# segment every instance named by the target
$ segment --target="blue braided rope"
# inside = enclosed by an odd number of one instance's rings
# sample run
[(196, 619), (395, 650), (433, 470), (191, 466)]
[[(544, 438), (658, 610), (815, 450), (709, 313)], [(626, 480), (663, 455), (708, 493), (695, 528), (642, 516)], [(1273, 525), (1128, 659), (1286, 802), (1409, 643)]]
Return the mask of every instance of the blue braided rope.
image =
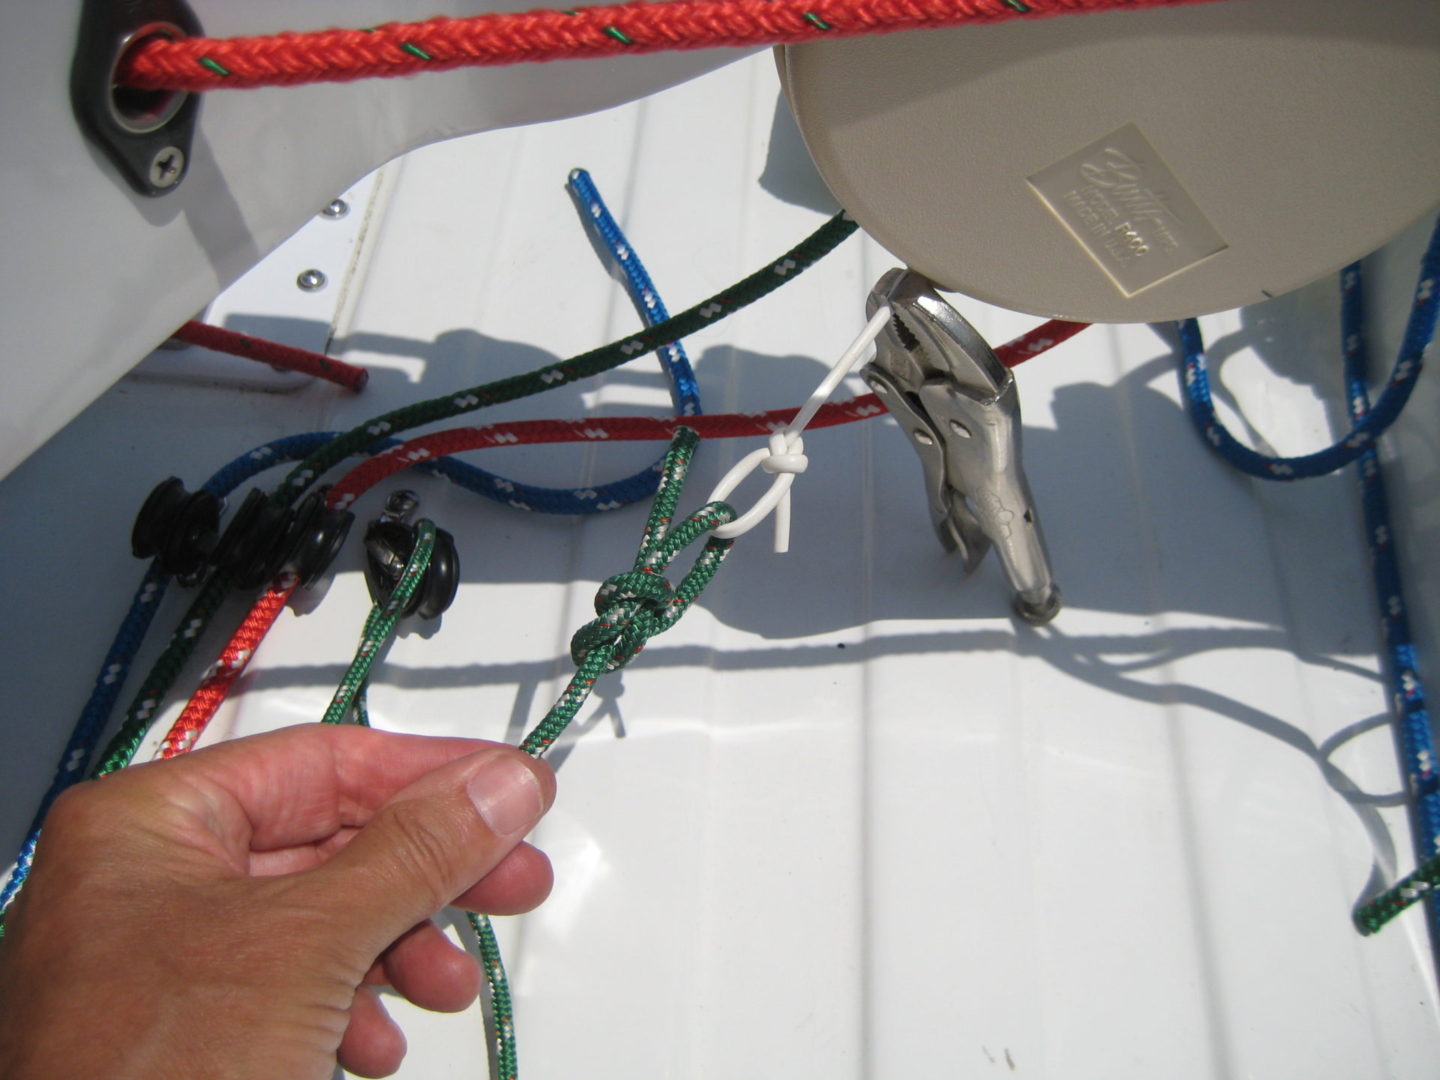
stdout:
[[(556, 489), (537, 487), (505, 479), (478, 467), (447, 457), (418, 467), (425, 471), (449, 480), (471, 492), (518, 509), (555, 514), (587, 514), (612, 510), (643, 500), (654, 494), (658, 474), (654, 465), (621, 480), (579, 489)], [(400, 440), (388, 440), (376, 448), (397, 444)]]
[[(106, 723), (169, 584), (171, 577), (153, 563), (143, 578), (97, 674), (92, 692), (78, 717), (58, 763), (53, 781), (40, 800), (11, 874), (0, 891), (0, 913), (8, 908), (30, 871), (44, 816), (61, 793), (85, 776)], [(423, 470), (446, 479), (467, 490), (510, 505), (552, 513), (602, 512), (640, 501), (655, 493), (654, 468), (620, 481), (581, 491), (544, 489), (509, 481), (447, 456), (422, 466)], [(278, 464), (302, 460), (337, 435), (333, 432), (316, 432), (282, 438), (252, 449), (221, 468), (202, 487), (222, 499), (260, 472)], [(376, 451), (400, 444), (400, 438), (381, 439), (372, 449)], [(585, 511), (575, 511), (573, 503), (584, 502)]]
[[(663, 460), (658, 460), (638, 472), (616, 481), (575, 489), (537, 487), (505, 478), (478, 467), (455, 462), (436, 465), (427, 469), (485, 497), (518, 509), (555, 514), (589, 514), (615, 509), (650, 497), (656, 492)], [(578, 168), (569, 173), (569, 187), (585, 208), (585, 218), (624, 277), (627, 293), (647, 326), (669, 319), (669, 313), (639, 257), (611, 215), (588, 172)], [(677, 414), (685, 416), (701, 413), (698, 385), (683, 346), (678, 343), (658, 350), (662, 365), (670, 380), (672, 401)]]
[(301, 460), (335, 436), (331, 432), (314, 432), (285, 437), (262, 445), (238, 457), (220, 469), (203, 485), (204, 489), (223, 499), (243, 483), (276, 464)]
[[(140, 586), (97, 675), (94, 689), (76, 722), (56, 770), (55, 778), (40, 802), (9, 879), (0, 891), (0, 913), (8, 907), (28, 876), (44, 816), (60, 793), (83, 777), (133, 661), (169, 584), (169, 577), (152, 564)], [(449, 457), (424, 465), (426, 471), (445, 478), (474, 493), (516, 508), (554, 514), (588, 514), (615, 509), (653, 496), (660, 479), (660, 460), (623, 479), (580, 489), (545, 488), (503, 478), (484, 469)], [(587, 171), (578, 168), (569, 175), (570, 186), (586, 207), (589, 222), (624, 275), (629, 295), (647, 326), (669, 319), (668, 312), (642, 262), (610, 214)], [(331, 433), (309, 433), (276, 440), (249, 451), (223, 467), (202, 486), (221, 499), (259, 472), (281, 462), (302, 460), (335, 435)], [(694, 415), (701, 412), (697, 384), (683, 346), (677, 343), (660, 351), (677, 414)], [(399, 439), (378, 440), (372, 451), (399, 444)]]
[(13, 871), (0, 892), (0, 912), (6, 910), (28, 876), (43, 820), (50, 807), (62, 792), (84, 777), (98, 740), (133, 659), (149, 628), (170, 579), (155, 562), (146, 573), (126, 615), (103, 661), (93, 689), (62, 752), (53, 780), (40, 801), (18, 854)]
[(1260, 479), (1289, 481), (1328, 474), (1357, 461), (1396, 419), (1408, 400), (1423, 365), (1423, 353), (1434, 336), (1440, 301), (1435, 282), (1440, 275), (1440, 223), (1438, 223), (1422, 261), (1415, 301), (1395, 365), (1379, 400), (1355, 422), (1348, 436), (1321, 451), (1295, 457), (1273, 457), (1261, 454), (1239, 443), (1216, 417), (1211, 396), (1203, 342), (1197, 320), (1191, 319), (1178, 323), (1182, 352), (1182, 388), (1190, 415), (1208, 443), (1229, 465)]
[[(13, 872), (0, 891), (0, 912), (6, 910), (28, 877), (45, 815), (59, 795), (86, 775), (87, 768), (134, 659), (164, 596), (171, 577), (153, 562), (147, 571), (101, 665), (91, 693), (76, 722), (56, 768), (54, 778), (41, 799), (18, 854)], [(212, 476), (203, 488), (222, 499), (240, 484), (274, 464), (302, 459), (333, 437), (329, 432), (288, 437), (268, 443), (235, 459)]]
[[(1413, 801), (1413, 845), (1417, 863), (1422, 864), (1440, 853), (1440, 779), (1437, 775), (1434, 740), (1405, 603), (1397, 546), (1391, 519), (1383, 469), (1375, 446), (1366, 447), (1357, 464), (1372, 575), (1382, 622), (1390, 690), (1395, 712), (1402, 766)], [(1341, 272), (1341, 311), (1347, 408), (1351, 421), (1358, 426), (1370, 411), (1361, 263), (1356, 263)], [(1432, 893), (1424, 899), (1433, 945), (1440, 948), (1440, 907)]]
[[(586, 220), (604, 244), (610, 256), (625, 277), (627, 290), (638, 312), (649, 326), (669, 319), (669, 314), (641, 260), (610, 213), (588, 171), (577, 167), (568, 176), (568, 186), (586, 210)], [(672, 400), (676, 413), (681, 416), (699, 415), (701, 411), (698, 385), (683, 344), (677, 342), (658, 350), (658, 356), (671, 381)]]

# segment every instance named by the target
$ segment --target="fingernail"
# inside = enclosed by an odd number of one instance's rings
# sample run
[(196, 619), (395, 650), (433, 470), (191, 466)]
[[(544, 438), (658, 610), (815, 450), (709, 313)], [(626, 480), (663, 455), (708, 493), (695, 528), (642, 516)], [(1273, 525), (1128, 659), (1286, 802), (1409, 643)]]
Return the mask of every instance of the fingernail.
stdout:
[(482, 819), (494, 834), (503, 837), (527, 831), (537, 822), (544, 810), (543, 795), (539, 782), (526, 763), (510, 753), (496, 752), (482, 765), (467, 784), (467, 792)]

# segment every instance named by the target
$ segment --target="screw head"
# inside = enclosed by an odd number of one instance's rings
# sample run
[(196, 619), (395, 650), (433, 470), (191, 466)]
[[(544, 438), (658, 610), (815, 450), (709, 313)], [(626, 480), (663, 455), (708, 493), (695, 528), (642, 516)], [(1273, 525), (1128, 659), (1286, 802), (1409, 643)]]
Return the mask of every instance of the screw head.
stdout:
[(164, 189), (172, 187), (182, 178), (185, 169), (186, 159), (184, 152), (177, 147), (169, 146), (162, 148), (153, 156), (148, 169), (148, 178), (153, 187)]
[(406, 522), (418, 506), (420, 500), (416, 493), (407, 489), (397, 489), (387, 498), (382, 515), (382, 519)]
[(971, 431), (963, 424), (957, 420), (951, 419), (949, 422), (949, 427), (954, 434), (960, 437), (968, 439), (972, 437)]
[(321, 214), (325, 218), (337, 220), (344, 217), (348, 214), (350, 209), (349, 205), (345, 200), (338, 198), (333, 200), (322, 209)]
[(296, 284), (302, 291), (313, 292), (322, 289), (327, 284), (328, 278), (320, 269), (311, 268), (301, 272), (297, 277)]

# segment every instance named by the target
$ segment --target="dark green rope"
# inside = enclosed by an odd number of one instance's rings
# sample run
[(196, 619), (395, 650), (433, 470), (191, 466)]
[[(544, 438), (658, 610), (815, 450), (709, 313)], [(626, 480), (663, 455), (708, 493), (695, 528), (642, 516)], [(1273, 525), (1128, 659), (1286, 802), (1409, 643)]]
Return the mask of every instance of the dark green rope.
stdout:
[(626, 338), (539, 369), (402, 407), (367, 421), (333, 439), (295, 467), (273, 496), (287, 505), (324, 472), (348, 456), (363, 451), (375, 441), (415, 427), (528, 396), (604, 372), (698, 332), (763, 297), (814, 264), (857, 229), (856, 223), (841, 211), (789, 252), (732, 286), (678, 314)]
[[(335, 438), (298, 465), (271, 495), (272, 503), (288, 507), (323, 473), (345, 458), (365, 450), (377, 440), (411, 428), (516, 399), (605, 371), (697, 332), (757, 300), (810, 267), (856, 230), (856, 223), (842, 211), (784, 255), (733, 286), (663, 322), (647, 328), (636, 335), (546, 367), (412, 405), (376, 417)], [(231, 587), (228, 575), (221, 571), (212, 576), (193, 601), (176, 632), (144, 680), (121, 725), (101, 755), (92, 775), (103, 775), (129, 764), (148, 732), (157, 711)]]
[(94, 777), (104, 776), (126, 766), (131, 762), (150, 729), (166, 695), (193, 652), (204, 630), (231, 591), (231, 577), (226, 571), (217, 571), (207, 582), (194, 599), (172, 635), (164, 651), (149, 671), (131, 703), (119, 728), (110, 740), (92, 771)]
[(368, 716), (355, 709), (358, 700), (363, 695), (374, 663), (380, 651), (393, 635), (406, 607), (424, 579), (435, 546), (436, 526), (427, 519), (421, 519), (416, 525), (415, 546), (399, 579), (387, 598), (373, 607), (366, 621), (355, 656), (344, 674), (321, 723), (347, 723), (354, 709), (357, 713), (355, 721), (368, 726)]
[(1435, 856), (1423, 863), (1414, 871), (1387, 890), (1358, 908), (1355, 915), (1355, 921), (1362, 934), (1369, 935), (1375, 933), (1398, 914), (1440, 888), (1440, 856)]

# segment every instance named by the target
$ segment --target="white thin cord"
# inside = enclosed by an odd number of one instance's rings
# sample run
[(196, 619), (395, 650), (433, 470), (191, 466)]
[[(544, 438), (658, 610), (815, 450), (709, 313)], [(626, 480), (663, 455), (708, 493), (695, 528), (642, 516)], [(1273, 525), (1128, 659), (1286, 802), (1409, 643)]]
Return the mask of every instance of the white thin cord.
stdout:
[(734, 520), (713, 530), (717, 538), (732, 539), (745, 534), (774, 512), (775, 516), (775, 553), (788, 551), (790, 514), (789, 490), (796, 476), (808, 467), (801, 434), (821, 406), (834, 392), (841, 382), (867, 355), (869, 348), (892, 317), (889, 305), (881, 305), (854, 341), (834, 364), (787, 427), (770, 437), (768, 446), (745, 455), (720, 481), (706, 502), (723, 501), (757, 466), (775, 476), (770, 487), (749, 510)]

